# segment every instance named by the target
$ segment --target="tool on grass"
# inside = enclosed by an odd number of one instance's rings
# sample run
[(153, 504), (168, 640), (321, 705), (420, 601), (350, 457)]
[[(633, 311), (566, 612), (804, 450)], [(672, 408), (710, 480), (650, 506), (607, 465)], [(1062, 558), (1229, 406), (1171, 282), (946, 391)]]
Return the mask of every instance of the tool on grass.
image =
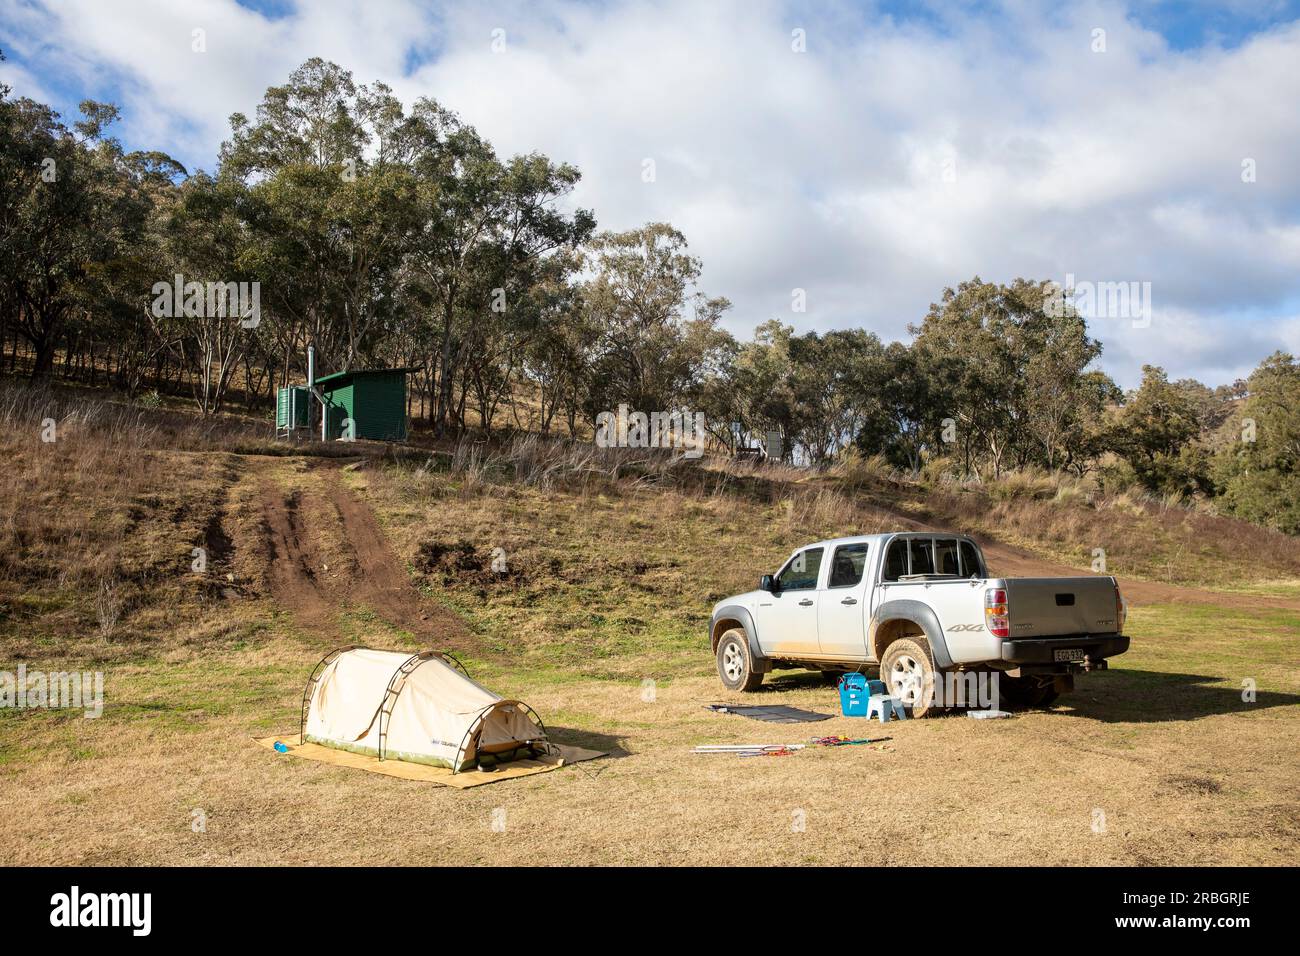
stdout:
[(804, 748), (805, 744), (739, 744), (737, 745), (700, 745), (693, 749), (691, 753), (702, 754), (722, 754), (742, 757), (765, 756), (789, 756)]
[(854, 739), (841, 735), (817, 738), (812, 738), (810, 742), (814, 745), (823, 746), (843, 746), (880, 743), (892, 740), (892, 737)]

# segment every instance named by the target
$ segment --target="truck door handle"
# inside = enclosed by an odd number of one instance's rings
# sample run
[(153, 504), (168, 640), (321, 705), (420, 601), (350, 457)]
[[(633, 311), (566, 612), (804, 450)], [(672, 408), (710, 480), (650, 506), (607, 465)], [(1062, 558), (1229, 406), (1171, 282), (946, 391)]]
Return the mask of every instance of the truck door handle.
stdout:
[(844, 605), (854, 605), (859, 602), (857, 600), (851, 597), (847, 597), (842, 599), (840, 603)]
[(813, 600), (805, 598), (799, 602), (799, 606), (810, 606), (814, 603)]

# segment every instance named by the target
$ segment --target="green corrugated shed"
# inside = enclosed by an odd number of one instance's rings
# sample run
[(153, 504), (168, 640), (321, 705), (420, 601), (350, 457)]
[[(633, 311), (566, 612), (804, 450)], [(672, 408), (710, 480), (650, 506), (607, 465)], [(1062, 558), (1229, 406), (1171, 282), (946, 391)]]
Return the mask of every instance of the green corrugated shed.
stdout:
[(334, 440), (343, 436), (345, 419), (352, 419), (354, 439), (404, 441), (407, 437), (406, 396), (406, 375), (412, 368), (392, 368), (338, 373), (317, 379), (317, 387), (330, 405), (326, 435)]

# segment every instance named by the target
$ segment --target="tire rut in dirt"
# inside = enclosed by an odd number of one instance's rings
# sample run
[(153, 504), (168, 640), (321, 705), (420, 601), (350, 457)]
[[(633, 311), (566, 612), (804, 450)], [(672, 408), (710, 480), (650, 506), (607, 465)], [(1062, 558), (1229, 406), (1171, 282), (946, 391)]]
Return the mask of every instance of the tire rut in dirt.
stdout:
[(390, 547), (386, 536), (369, 506), (358, 500), (331, 475), (326, 488), (327, 499), (342, 525), (342, 536), (354, 561), (355, 577), (348, 594), (352, 599), (366, 604), (387, 623), (410, 631), (422, 640), (439, 649), (483, 652), (465, 622), (456, 613), (422, 596), (415, 587), (407, 572)]
[(267, 583), (274, 598), (298, 617), (304, 625), (335, 635), (339, 633), (336, 618), (336, 606), (322, 589), (316, 572), (322, 563), (303, 524), (300, 511), (302, 496), (297, 490), (287, 495), (272, 484), (266, 484), (261, 493), (262, 524), (267, 554)]

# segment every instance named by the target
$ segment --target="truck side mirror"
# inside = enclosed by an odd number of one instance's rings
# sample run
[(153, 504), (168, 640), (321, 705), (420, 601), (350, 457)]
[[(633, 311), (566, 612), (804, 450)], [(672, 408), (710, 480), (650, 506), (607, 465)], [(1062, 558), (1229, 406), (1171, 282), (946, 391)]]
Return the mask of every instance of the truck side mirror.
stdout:
[(770, 574), (763, 574), (760, 580), (759, 590), (775, 593), (777, 589), (776, 579)]

